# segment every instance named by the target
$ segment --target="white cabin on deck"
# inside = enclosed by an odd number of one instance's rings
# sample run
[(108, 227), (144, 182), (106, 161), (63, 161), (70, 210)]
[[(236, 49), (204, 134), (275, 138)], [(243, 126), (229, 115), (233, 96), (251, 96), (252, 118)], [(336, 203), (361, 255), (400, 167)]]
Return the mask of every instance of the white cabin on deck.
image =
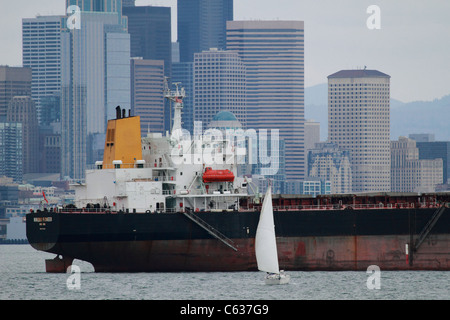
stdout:
[[(139, 117), (121, 117), (120, 107), (117, 108), (117, 119), (108, 121), (107, 137), (105, 143), (105, 151), (103, 160), (96, 163), (95, 169), (86, 171), (85, 183), (72, 184), (75, 190), (76, 208), (97, 208), (101, 211), (105, 210), (142, 213), (151, 212), (214, 211), (228, 211), (239, 210), (239, 199), (248, 196), (245, 178), (237, 177), (237, 148), (228, 140), (206, 135), (191, 138), (181, 133), (180, 126), (181, 122), (182, 96), (177, 88), (175, 103), (174, 129), (172, 134), (149, 133), (146, 137), (140, 138)], [(206, 171), (212, 178), (205, 179)], [(228, 173), (223, 177), (223, 172)]]

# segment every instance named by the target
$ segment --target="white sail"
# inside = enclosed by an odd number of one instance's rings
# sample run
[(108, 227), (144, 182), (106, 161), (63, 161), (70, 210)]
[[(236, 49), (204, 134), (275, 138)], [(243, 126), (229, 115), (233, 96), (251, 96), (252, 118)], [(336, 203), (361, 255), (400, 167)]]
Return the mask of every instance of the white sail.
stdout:
[(271, 189), (269, 185), (264, 200), (256, 233), (255, 242), (255, 250), (258, 268), (261, 271), (273, 273), (279, 273), (279, 268), (277, 251), (273, 213)]

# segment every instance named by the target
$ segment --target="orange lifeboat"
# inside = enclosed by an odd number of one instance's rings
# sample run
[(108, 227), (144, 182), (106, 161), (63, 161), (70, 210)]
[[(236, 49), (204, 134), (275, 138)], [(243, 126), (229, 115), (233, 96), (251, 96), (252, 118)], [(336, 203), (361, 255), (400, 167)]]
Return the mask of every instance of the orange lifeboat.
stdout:
[(205, 183), (218, 182), (233, 182), (235, 177), (233, 173), (229, 170), (212, 170), (212, 168), (211, 167), (207, 167), (203, 175), (203, 182)]

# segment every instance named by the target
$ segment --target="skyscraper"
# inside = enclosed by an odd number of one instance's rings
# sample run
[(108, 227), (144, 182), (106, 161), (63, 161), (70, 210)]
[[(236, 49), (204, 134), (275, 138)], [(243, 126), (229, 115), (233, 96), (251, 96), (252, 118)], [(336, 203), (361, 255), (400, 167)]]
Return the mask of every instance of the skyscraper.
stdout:
[(23, 175), (23, 142), (22, 123), (18, 122), (0, 122), (0, 177), (5, 176), (12, 178), (15, 181), (21, 183)]
[(62, 127), (61, 140), (62, 157), (61, 161), (62, 171), (62, 176), (79, 179), (84, 177), (86, 163), (94, 163), (101, 155), (104, 144), (107, 119), (115, 118), (115, 108), (119, 105), (125, 108), (130, 107), (130, 38), (126, 28), (126, 17), (121, 16), (122, 8), (120, 0), (89, 1), (73, 0), (68, 0), (68, 4), (78, 5), (83, 10), (80, 14), (81, 28), (67, 29), (61, 34), (62, 50), (62, 77), (61, 118)]
[(279, 129), (280, 138), (285, 141), (285, 148), (286, 180), (301, 180), (305, 175), (304, 132), (304, 27), (303, 21), (227, 21), (227, 49), (238, 53), (247, 69), (247, 127), (257, 130), (262, 129)]
[[(171, 82), (172, 74), (172, 54), (171, 7), (147, 6), (123, 6), (123, 14), (128, 17), (128, 31), (130, 35), (130, 51), (131, 57), (140, 57), (146, 60), (160, 60), (164, 61), (163, 69), (165, 76), (169, 78), (169, 83)], [(164, 121), (162, 131), (170, 130), (172, 107), (168, 101), (164, 101)], [(157, 131), (160, 131), (158, 127)]]
[(9, 104), (11, 100), (15, 96), (30, 96), (31, 94), (32, 71), (30, 68), (14, 67), (4, 66), (0, 66), (0, 122), (1, 119), (5, 120)]
[(47, 112), (42, 110), (41, 99), (48, 96), (53, 96), (60, 93), (61, 81), (61, 33), (63, 18), (62, 16), (37, 16), (36, 18), (22, 19), (23, 66), (32, 69), (32, 89), (31, 98), (35, 101), (39, 123), (41, 123), (42, 114)]
[(16, 96), (11, 99), (9, 104), (6, 118), (7, 122), (18, 122), (22, 124), (23, 142), (23, 173), (35, 173), (39, 172), (39, 129), (35, 104), (30, 96)]
[(45, 173), (61, 173), (61, 138), (60, 134), (48, 134), (43, 136), (43, 140), (41, 144), (41, 159), (40, 172)]
[(164, 60), (164, 70), (167, 77), (171, 77), (171, 67), (172, 61), (171, 50), (172, 46), (171, 35), (171, 7), (145, 6), (129, 6), (123, 8), (123, 15), (128, 17), (128, 32), (130, 35), (130, 53), (131, 57), (140, 57), (146, 60)]
[[(57, 124), (60, 126), (61, 116), (61, 97), (60, 92), (56, 94), (43, 96), (40, 100), (41, 102), (41, 119), (40, 126), (49, 126)], [(56, 131), (54, 127), (52, 131), (60, 133), (60, 127)]]
[(201, 121), (205, 130), (216, 114), (221, 111), (228, 111), (234, 114), (243, 127), (246, 128), (246, 72), (245, 67), (240, 57), (236, 52), (224, 51), (215, 49), (194, 54), (194, 121)]
[(131, 60), (131, 108), (133, 116), (140, 116), (141, 122), (141, 133), (144, 137), (148, 131), (155, 132), (164, 133), (164, 120), (165, 116), (164, 103), (164, 60), (149, 60), (137, 58)]
[(171, 49), (172, 53), (172, 64), (180, 62), (179, 42), (172, 42), (172, 47)]
[(226, 45), (226, 21), (233, 21), (233, 0), (178, 0), (177, 4), (178, 28), (178, 41), (180, 45), (180, 62), (192, 62), (194, 58), (194, 53), (198, 53), (211, 48), (225, 49)]
[(353, 192), (370, 192), (377, 191), (386, 192), (390, 191), (390, 76), (379, 71), (378, 70), (343, 70), (328, 76), (328, 123), (329, 141), (346, 150), (350, 150), (352, 157), (352, 181)]

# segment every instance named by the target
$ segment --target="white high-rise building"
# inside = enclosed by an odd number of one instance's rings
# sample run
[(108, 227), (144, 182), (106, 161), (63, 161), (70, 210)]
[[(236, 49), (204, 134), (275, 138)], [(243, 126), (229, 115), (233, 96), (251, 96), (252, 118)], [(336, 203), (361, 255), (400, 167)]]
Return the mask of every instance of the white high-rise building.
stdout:
[(247, 127), (258, 131), (264, 129), (278, 129), (280, 139), (284, 139), (285, 145), (286, 180), (298, 180), (303, 179), (306, 173), (306, 165), (304, 147), (304, 27), (303, 21), (227, 21), (227, 50), (237, 51), (247, 69)]
[(236, 52), (225, 51), (212, 48), (208, 51), (194, 54), (194, 121), (201, 121), (203, 125), (203, 130), (212, 121), (215, 115), (221, 111), (228, 111), (234, 114), (237, 119), (245, 129), (246, 125), (246, 70), (242, 61)]
[(390, 76), (376, 70), (343, 70), (328, 76), (328, 114), (329, 142), (334, 143), (340, 147), (351, 152), (352, 158), (352, 181), (353, 192), (389, 192), (391, 188), (390, 169)]
[(41, 123), (41, 98), (55, 95), (60, 93), (61, 85), (61, 38), (62, 16), (38, 16), (35, 18), (22, 19), (22, 46), (23, 50), (22, 59), (23, 66), (32, 69), (32, 98), (36, 105), (38, 119)]

